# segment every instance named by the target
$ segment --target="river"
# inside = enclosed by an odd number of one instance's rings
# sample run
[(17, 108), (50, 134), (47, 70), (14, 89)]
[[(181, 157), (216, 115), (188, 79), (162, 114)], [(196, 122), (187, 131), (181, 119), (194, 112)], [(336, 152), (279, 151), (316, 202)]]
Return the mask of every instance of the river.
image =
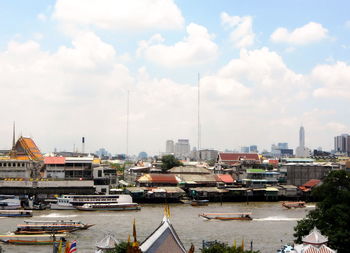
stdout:
[[(281, 202), (252, 202), (248, 203), (211, 203), (207, 206), (195, 207), (184, 204), (170, 204), (171, 215), (170, 220), (177, 233), (188, 250), (192, 242), (195, 246), (196, 252), (200, 252), (202, 240), (218, 240), (232, 245), (235, 239), (239, 246), (244, 239), (246, 249), (250, 248), (250, 242), (253, 241), (253, 250), (259, 250), (263, 253), (274, 253), (283, 244), (293, 242), (293, 229), (299, 220), (305, 217), (308, 212), (314, 208), (313, 204), (308, 204), (306, 208), (294, 209), (286, 209), (281, 207)], [(132, 235), (132, 224), (134, 219), (136, 220), (137, 238), (141, 242), (157, 228), (163, 218), (164, 206), (160, 204), (143, 204), (141, 211), (119, 212), (86, 212), (74, 210), (54, 210), (34, 211), (33, 220), (79, 220), (85, 223), (96, 224), (87, 230), (73, 232), (67, 239), (77, 241), (78, 252), (94, 253), (96, 241), (102, 239), (105, 232), (112, 232), (120, 240), (127, 240), (128, 235)], [(204, 212), (252, 212), (253, 221), (221, 221), (215, 220), (207, 221), (197, 215)], [(43, 253), (52, 252), (52, 246), (22, 246), (1, 244), (6, 253), (26, 253), (30, 252)], [(17, 224), (22, 222), (25, 218), (0, 218), (0, 235), (15, 230)]]

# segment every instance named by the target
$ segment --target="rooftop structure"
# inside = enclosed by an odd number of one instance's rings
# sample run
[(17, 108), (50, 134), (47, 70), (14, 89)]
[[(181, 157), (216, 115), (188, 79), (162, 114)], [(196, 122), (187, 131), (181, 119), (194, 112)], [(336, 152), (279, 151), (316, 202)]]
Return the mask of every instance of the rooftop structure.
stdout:
[(217, 158), (217, 162), (223, 164), (231, 165), (235, 165), (239, 164), (244, 161), (255, 163), (261, 163), (259, 155), (255, 153), (219, 153)]
[(44, 158), (39, 149), (32, 138), (24, 137), (20, 137), (15, 144), (10, 152), (10, 157), (11, 159), (20, 160), (22, 160), (43, 161)]

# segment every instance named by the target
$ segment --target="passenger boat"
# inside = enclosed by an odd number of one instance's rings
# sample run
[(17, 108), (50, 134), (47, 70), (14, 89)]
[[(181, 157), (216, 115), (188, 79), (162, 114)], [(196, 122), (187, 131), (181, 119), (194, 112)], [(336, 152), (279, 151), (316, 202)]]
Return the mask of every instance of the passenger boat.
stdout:
[(32, 215), (33, 215), (31, 210), (0, 210), (0, 217), (32, 217)]
[(81, 206), (85, 204), (96, 204), (119, 203), (132, 203), (132, 197), (129, 195), (125, 194), (121, 194), (119, 195), (62, 195), (62, 197), (58, 197), (56, 203), (51, 203), (50, 205), (50, 209), (55, 210), (74, 210), (76, 206)]
[(201, 213), (203, 214), (199, 214), (199, 216), (204, 218), (208, 220), (216, 219), (217, 220), (252, 220), (251, 215), (251, 213)]
[(104, 204), (85, 204), (82, 206), (76, 206), (77, 211), (78, 210), (85, 211), (122, 211), (135, 210), (139, 210), (142, 208), (136, 203), (108, 203)]
[(282, 205), (284, 207), (289, 208), (287, 209), (294, 208), (304, 208), (305, 206), (305, 202), (303, 201), (298, 201), (296, 202), (283, 202)]
[[(57, 241), (58, 238), (53, 235), (48, 234), (44, 234), (42, 235), (0, 235), (0, 241), (4, 243), (10, 244), (21, 245), (50, 245)], [(62, 234), (61, 236), (66, 236), (66, 234)]]
[(34, 234), (55, 233), (60, 233), (71, 232), (79, 230), (83, 230), (87, 229), (92, 226), (94, 225), (92, 224), (83, 224), (82, 222), (78, 221), (66, 221), (60, 220), (62, 221), (53, 221), (55, 222), (47, 221), (23, 221), (26, 223), (17, 225), (17, 229), (14, 234)]
[(209, 202), (209, 200), (208, 200), (202, 199), (204, 200), (192, 200), (191, 203), (192, 206), (207, 206)]

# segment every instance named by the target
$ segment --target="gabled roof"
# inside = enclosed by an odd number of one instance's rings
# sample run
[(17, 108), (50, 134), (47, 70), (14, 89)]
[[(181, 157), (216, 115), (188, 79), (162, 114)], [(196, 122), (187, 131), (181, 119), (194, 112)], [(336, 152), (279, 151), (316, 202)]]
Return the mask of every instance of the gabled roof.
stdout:
[(184, 174), (182, 173), (189, 174), (210, 174), (210, 171), (207, 169), (203, 167), (190, 167), (181, 166), (177, 167), (174, 167), (166, 172), (169, 172), (167, 173), (180, 174)]
[(178, 181), (175, 175), (171, 174), (146, 174), (142, 176), (137, 180), (137, 181), (141, 183), (162, 183), (177, 184), (178, 182)]
[(189, 183), (212, 183), (221, 182), (221, 178), (220, 180), (216, 175), (211, 174), (207, 175), (191, 174), (183, 174), (179, 176), (182, 180), (182, 182)]
[(33, 139), (26, 137), (20, 137), (12, 149), (10, 153), (10, 157), (13, 159), (24, 160), (31, 160), (40, 161), (44, 160), (43, 156), (33, 140)]
[(321, 181), (317, 179), (312, 179), (310, 180), (303, 185), (304, 187), (308, 187), (310, 188), (314, 187), (320, 183)]
[(96, 247), (99, 249), (114, 249), (117, 244), (119, 244), (119, 242), (112, 234), (108, 233), (102, 240), (96, 243)]
[(234, 161), (249, 160), (253, 160), (260, 161), (260, 158), (258, 154), (256, 153), (219, 153), (219, 159), (224, 162), (225, 161)]
[(314, 227), (312, 231), (306, 236), (302, 238), (302, 240), (304, 244), (319, 245), (324, 244), (328, 242), (328, 238), (327, 237), (322, 235), (319, 230), (315, 227)]
[(232, 176), (228, 174), (217, 174), (217, 176), (222, 182), (226, 183), (230, 183), (230, 184), (234, 182), (234, 180)]
[(295, 245), (294, 247), (294, 251), (291, 252), (302, 253), (337, 253), (335, 252), (337, 251), (333, 250), (325, 245), (321, 245), (320, 247), (316, 247), (312, 245)]
[(148, 237), (141, 243), (140, 248), (143, 253), (186, 253), (186, 250), (173, 227), (167, 217), (164, 217), (161, 223), (157, 229)]

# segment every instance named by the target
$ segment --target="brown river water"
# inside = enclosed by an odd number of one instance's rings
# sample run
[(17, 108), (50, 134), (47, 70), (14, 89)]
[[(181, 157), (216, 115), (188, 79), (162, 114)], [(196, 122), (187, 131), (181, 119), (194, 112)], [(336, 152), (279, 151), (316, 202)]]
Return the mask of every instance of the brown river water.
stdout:
[[(184, 204), (170, 204), (171, 215), (170, 220), (187, 250), (193, 242), (197, 253), (202, 246), (202, 240), (218, 240), (232, 245), (236, 241), (239, 246), (244, 239), (246, 249), (250, 249), (250, 242), (253, 241), (253, 249), (258, 250), (262, 253), (275, 253), (282, 244), (291, 243), (293, 239), (294, 227), (300, 219), (304, 218), (308, 212), (314, 208), (314, 204), (308, 203), (306, 208), (294, 209), (286, 209), (281, 206), (281, 202), (252, 202), (248, 203), (211, 203), (207, 206), (195, 207)], [(140, 211), (119, 212), (108, 211), (88, 212), (73, 210), (55, 210), (33, 211), (34, 215), (31, 220), (79, 220), (85, 223), (96, 224), (87, 230), (74, 232), (67, 237), (68, 240), (77, 240), (78, 253), (95, 253), (95, 243), (104, 237), (104, 232), (112, 232), (120, 240), (127, 240), (128, 235), (132, 235), (132, 224), (134, 219), (136, 220), (137, 238), (141, 242), (156, 229), (162, 220), (164, 213), (164, 206), (160, 204), (143, 204)], [(252, 212), (253, 221), (231, 221), (205, 220), (197, 215), (204, 212)], [(38, 253), (47, 253), (52, 252), (52, 246), (22, 246), (1, 244), (6, 253), (14, 252), (23, 253), (33, 252)], [(17, 224), (29, 218), (0, 218), (0, 234), (5, 234), (15, 230)]]

